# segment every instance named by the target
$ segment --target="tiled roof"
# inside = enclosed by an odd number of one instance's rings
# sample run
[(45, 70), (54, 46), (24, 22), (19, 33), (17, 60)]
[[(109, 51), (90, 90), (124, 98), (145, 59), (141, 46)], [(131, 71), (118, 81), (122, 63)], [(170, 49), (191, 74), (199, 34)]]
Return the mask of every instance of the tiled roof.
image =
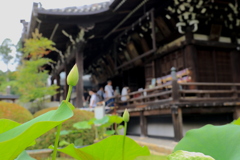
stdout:
[(52, 9), (46, 9), (41, 6), (40, 5), (37, 9), (38, 11), (36, 12), (40, 13), (45, 14), (43, 13), (50, 14), (56, 14), (73, 15), (81, 15), (90, 14), (94, 14), (102, 12), (109, 10), (110, 5), (112, 4), (113, 0), (111, 0), (109, 1), (103, 2), (94, 4), (81, 6), (73, 7), (60, 8)]
[(20, 96), (12, 95), (0, 95), (0, 100), (3, 100), (6, 99), (4, 100), (11, 99), (9, 100), (14, 99), (18, 99), (19, 97)]

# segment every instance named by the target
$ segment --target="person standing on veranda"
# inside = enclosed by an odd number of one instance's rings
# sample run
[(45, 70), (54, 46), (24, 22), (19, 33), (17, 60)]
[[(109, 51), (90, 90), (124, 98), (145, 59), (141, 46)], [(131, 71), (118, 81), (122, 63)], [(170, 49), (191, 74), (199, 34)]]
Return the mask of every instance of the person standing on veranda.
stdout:
[(114, 91), (112, 86), (112, 82), (113, 81), (109, 80), (108, 79), (107, 84), (104, 89), (105, 93), (105, 98), (107, 99), (106, 104), (106, 106), (114, 106), (114, 99), (113, 98), (109, 99), (109, 98), (114, 96)]
[(98, 96), (96, 95), (96, 91), (92, 89), (90, 90), (89, 91), (89, 95), (91, 95), (90, 101), (89, 108), (95, 108), (96, 107), (98, 102), (99, 102)]

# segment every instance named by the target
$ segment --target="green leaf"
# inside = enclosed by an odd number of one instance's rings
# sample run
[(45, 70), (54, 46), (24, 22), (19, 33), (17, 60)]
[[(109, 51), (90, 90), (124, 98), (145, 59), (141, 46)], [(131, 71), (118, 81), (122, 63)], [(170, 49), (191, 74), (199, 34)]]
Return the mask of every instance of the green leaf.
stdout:
[(24, 151), (14, 160), (37, 160), (34, 158), (30, 157), (26, 151)]
[(232, 123), (231, 121), (231, 124), (240, 125), (240, 118), (237, 118), (239, 119), (233, 121)]
[(104, 133), (109, 136), (114, 134), (115, 132), (115, 130), (108, 130)]
[(89, 120), (88, 123), (89, 125), (93, 125), (95, 120), (97, 119), (95, 118), (93, 118)]
[[(67, 135), (73, 132), (72, 130), (62, 130), (61, 132), (60, 130), (60, 135)], [(56, 133), (55, 132), (55, 134), (56, 134)]]
[(123, 120), (122, 117), (120, 117), (116, 115), (108, 115), (107, 117), (109, 118), (107, 123), (106, 121), (105, 123), (100, 126), (102, 127), (106, 127), (106, 128), (111, 126), (111, 125), (115, 123), (119, 124), (122, 123)]
[(0, 146), (1, 150), (0, 151), (1, 159), (7, 160), (16, 158), (25, 148), (32, 144), (33, 141), (40, 136), (63, 122), (73, 116), (73, 112), (71, 108), (72, 107), (70, 103), (63, 101), (60, 106), (57, 110), (50, 111), (27, 122), (0, 134)]
[(191, 152), (200, 152), (206, 155), (208, 155), (218, 160), (234, 160), (239, 159), (240, 155), (240, 144), (239, 146), (240, 138), (240, 128), (238, 125), (228, 124), (226, 125), (219, 126), (207, 125), (198, 129), (189, 130), (186, 134), (184, 138), (178, 143), (174, 149), (174, 151), (181, 150), (183, 150)]
[(0, 127), (1, 125), (0, 130), (0, 134), (9, 130), (22, 124), (19, 123), (8, 119), (0, 119)]
[[(62, 152), (69, 155), (78, 160), (87, 160), (85, 159), (92, 160), (120, 160), (124, 157), (122, 157), (123, 149), (122, 151), (123, 143), (123, 137), (125, 136), (118, 135), (116, 136), (112, 136), (92, 145), (83, 148), (77, 149), (75, 148), (73, 144), (70, 145), (65, 148), (61, 149), (58, 149), (58, 151)], [(131, 138), (125, 137), (125, 144), (124, 149), (125, 147), (124, 154), (125, 160), (133, 160), (137, 157), (139, 156), (150, 155), (150, 153), (147, 147), (142, 147), (139, 145), (133, 140)], [(91, 155), (92, 157), (85, 158), (88, 156)]]
[(148, 156), (140, 156), (135, 159), (136, 160), (168, 160), (166, 156), (160, 155), (150, 155)]
[(76, 139), (74, 142), (74, 145), (77, 146), (83, 146), (83, 139), (79, 138), (80, 139)]
[[(78, 160), (94, 160), (94, 159), (91, 155), (80, 150), (74, 147), (74, 144), (71, 144), (66, 147), (62, 149), (58, 149), (58, 151), (62, 152), (69, 155)], [(52, 149), (55, 147), (51, 146), (48, 148)]]
[(198, 152), (191, 152), (179, 150), (169, 155), (168, 156), (168, 160), (215, 160), (211, 157)]
[(60, 146), (63, 147), (61, 146), (66, 146), (70, 144), (70, 143), (64, 140), (62, 140), (59, 142), (59, 146)]
[(118, 124), (122, 123), (123, 120), (122, 117), (115, 115), (111, 115), (107, 117), (109, 117), (109, 122), (113, 123), (117, 123)]
[(87, 122), (89, 121), (82, 121), (80, 122), (74, 123), (73, 126), (74, 128), (79, 129), (91, 129), (92, 126)]
[(119, 125), (117, 128), (117, 130), (120, 130), (125, 127), (123, 125)]
[(104, 124), (108, 123), (109, 119), (109, 117), (108, 116), (104, 116), (104, 117), (100, 119), (96, 119), (94, 122), (95, 125), (100, 126)]

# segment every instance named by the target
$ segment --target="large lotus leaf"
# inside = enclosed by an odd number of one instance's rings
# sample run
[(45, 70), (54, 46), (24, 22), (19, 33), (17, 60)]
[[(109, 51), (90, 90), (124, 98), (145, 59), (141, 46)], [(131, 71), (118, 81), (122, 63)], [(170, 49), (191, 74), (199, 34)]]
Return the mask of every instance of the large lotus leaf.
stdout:
[[(69, 155), (74, 158), (78, 160), (96, 160), (89, 154), (84, 152), (77, 148), (75, 148), (74, 144), (71, 144), (66, 147), (61, 149), (58, 149), (58, 151), (59, 151)], [(52, 146), (49, 147), (50, 149), (54, 149), (54, 147)]]
[(0, 133), (6, 132), (7, 131), (11, 129), (20, 125), (22, 125), (20, 123), (7, 119), (0, 119)]
[(198, 129), (194, 129), (187, 132), (184, 138), (178, 143), (174, 149), (174, 151), (181, 150), (183, 150), (191, 152), (200, 152), (206, 155), (208, 155), (218, 160), (235, 160), (239, 159), (240, 155), (240, 127), (237, 125), (232, 124), (228, 124), (226, 125), (219, 126), (207, 125)]
[[(62, 123), (64, 121), (68, 119), (73, 116), (73, 112), (72, 110), (73, 106), (70, 103), (63, 101), (57, 110), (50, 111), (27, 122), (0, 134), (0, 153), (1, 159), (8, 160), (14, 159), (15, 158), (27, 147), (37, 138), (51, 129)], [(3, 127), (1, 126), (0, 126), (1, 129)]]
[(231, 124), (240, 125), (240, 118), (237, 118), (239, 119), (233, 121), (232, 123), (231, 121)]
[[(77, 159), (78, 160), (86, 160), (82, 155), (90, 155), (94, 158), (88, 160), (122, 160), (123, 158), (123, 148), (122, 150), (124, 136), (119, 135), (115, 136), (112, 136), (92, 145), (82, 148), (78, 149), (74, 148), (74, 144), (62, 149), (57, 149), (61, 152), (63, 152)], [(139, 145), (133, 140), (131, 138), (125, 137), (124, 154), (125, 160), (133, 160), (137, 157), (140, 156), (149, 155), (150, 153), (147, 147), (142, 147)], [(79, 152), (78, 157), (76, 157), (76, 156)], [(74, 150), (75, 152), (72, 151)]]
[(34, 158), (30, 157), (26, 151), (24, 151), (14, 160), (37, 160)]

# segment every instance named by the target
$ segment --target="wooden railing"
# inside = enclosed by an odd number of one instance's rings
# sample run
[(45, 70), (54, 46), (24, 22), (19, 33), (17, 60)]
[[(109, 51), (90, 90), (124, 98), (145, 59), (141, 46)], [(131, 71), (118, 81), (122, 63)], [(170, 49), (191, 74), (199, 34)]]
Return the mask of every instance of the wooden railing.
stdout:
[[(176, 76), (174, 74), (174, 70), (172, 71), (173, 80), (170, 83), (162, 85), (149, 89), (144, 89), (140, 91), (131, 92), (127, 95), (118, 95), (110, 98), (115, 98), (114, 104), (119, 108), (122, 106), (129, 107), (134, 107), (142, 105), (157, 104), (168, 104), (166, 103), (172, 104), (191, 103), (214, 102), (227, 102), (240, 101), (240, 83), (217, 83), (195, 82), (180, 82), (182, 83), (177, 82)], [(125, 101), (121, 101), (121, 97), (126, 96), (131, 97)]]

